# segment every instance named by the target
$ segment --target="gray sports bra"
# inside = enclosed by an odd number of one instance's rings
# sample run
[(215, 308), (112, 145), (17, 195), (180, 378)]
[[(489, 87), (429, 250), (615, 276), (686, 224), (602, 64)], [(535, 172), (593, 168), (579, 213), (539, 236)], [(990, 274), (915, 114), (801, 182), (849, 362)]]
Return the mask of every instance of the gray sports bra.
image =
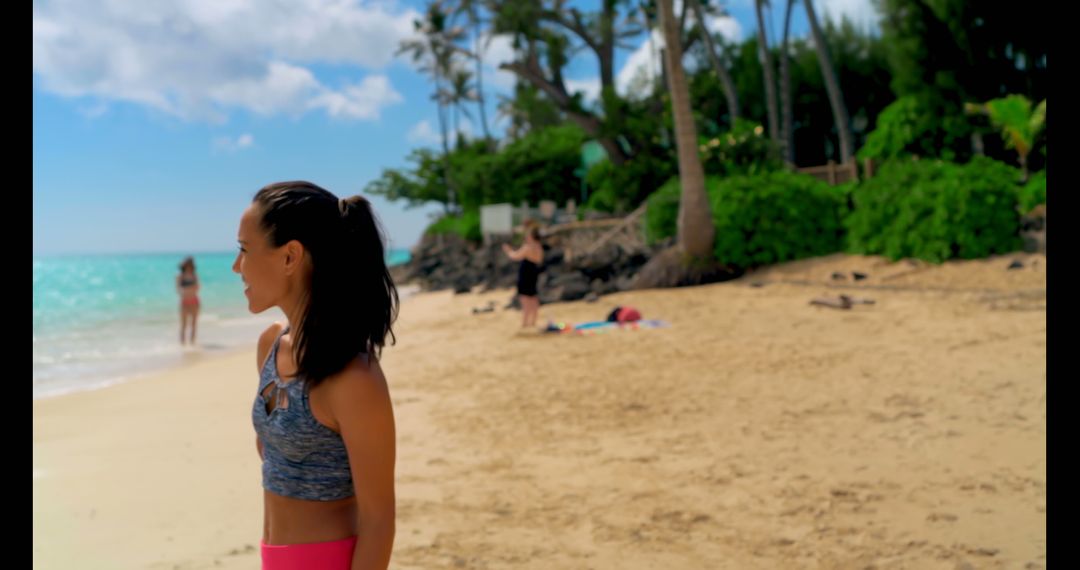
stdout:
[(332, 501), (354, 496), (350, 465), (345, 446), (340, 435), (317, 421), (311, 413), (307, 391), (300, 377), (283, 383), (277, 369), (277, 353), (281, 338), (288, 331), (287, 327), (276, 339), (260, 374), (260, 381), (252, 412), (253, 424), (263, 446), (262, 476), (264, 489), (276, 494), (292, 498), (319, 501)]

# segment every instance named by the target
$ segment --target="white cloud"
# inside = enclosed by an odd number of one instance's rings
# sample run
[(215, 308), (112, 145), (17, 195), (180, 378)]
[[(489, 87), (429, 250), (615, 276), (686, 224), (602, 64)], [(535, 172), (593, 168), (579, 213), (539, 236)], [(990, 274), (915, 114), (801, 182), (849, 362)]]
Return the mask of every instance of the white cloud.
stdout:
[[(828, 19), (838, 23), (842, 16), (846, 16), (858, 29), (867, 30), (877, 30), (880, 16), (870, 0), (817, 0), (814, 7), (819, 20)], [(800, 7), (804, 12), (806, 7)]]
[(467, 140), (474, 139), (474, 127), (472, 123), (469, 119), (465, 118), (460, 118), (458, 125), (458, 132)]
[(138, 103), (183, 118), (222, 120), (227, 107), (238, 107), (262, 114), (284, 113), (299, 114), (311, 109), (322, 109), (335, 118), (375, 119), (381, 107), (401, 100), (383, 75), (368, 76), (355, 85), (336, 90), (320, 83), (309, 68), (312, 63), (347, 64), (377, 71), (390, 64), (400, 39), (412, 33), (412, 20), (419, 15), (412, 8), (398, 11), (357, 0), (306, 0), (291, 2), (265, 3), (252, 0), (183, 0), (175, 2), (123, 2), (119, 0), (54, 0), (35, 3), (33, 18), (33, 66), (43, 88), (59, 95)]
[(394, 90), (386, 76), (380, 75), (367, 76), (359, 85), (348, 86), (339, 92), (327, 91), (311, 100), (310, 105), (314, 108), (325, 108), (327, 113), (332, 117), (338, 117), (354, 119), (377, 119), (382, 108), (386, 106), (404, 101), (400, 93)]
[[(842, 16), (847, 16), (858, 28), (876, 30), (880, 28), (878, 23), (880, 16), (873, 4), (873, 0), (814, 0), (815, 11), (820, 23), (827, 19), (838, 24)], [(780, 33), (786, 2), (782, 1), (775, 1), (766, 6), (764, 15), (767, 20), (772, 9), (772, 17), (777, 27), (777, 33)], [(805, 6), (797, 2), (793, 9), (792, 19), (802, 21), (805, 25)], [(751, 19), (753, 12), (754, 0), (731, 0), (732, 4), (751, 11)]]
[(567, 91), (571, 96), (580, 91), (582, 92), (583, 100), (587, 105), (598, 101), (601, 89), (601, 82), (599, 76), (585, 79), (568, 79), (564, 80)]
[[(431, 126), (431, 122), (425, 119), (420, 121), (410, 129), (406, 136), (408, 142), (421, 145), (437, 145), (441, 144), (441, 133)], [(475, 127), (469, 119), (465, 118), (460, 118), (458, 126), (458, 131), (466, 140), (470, 140), (474, 138)], [(453, 145), (455, 141), (452, 132), (448, 132), (449, 138), (449, 144)], [(448, 131), (453, 127), (448, 122), (447, 127)]]
[[(513, 89), (517, 77), (515, 73), (499, 69), (499, 64), (513, 61), (517, 58), (512, 45), (512, 38), (508, 35), (495, 35), (489, 42), (482, 42), (481, 47), (484, 70), (485, 88), (489, 85), (493, 87), (508, 91)], [(487, 48), (483, 47), (487, 43)]]
[(440, 134), (434, 130), (428, 120), (422, 120), (411, 128), (407, 135), (408, 142), (416, 144), (434, 145), (440, 142)]
[(657, 30), (651, 30), (649, 35), (627, 59), (623, 66), (616, 75), (615, 81), (617, 92), (625, 96), (636, 90), (637, 83), (642, 76), (647, 79), (659, 77), (661, 68), (660, 60), (661, 50), (664, 44), (662, 34)]
[[(664, 42), (662, 34), (659, 30), (652, 30), (649, 35), (628, 58), (616, 76), (616, 90), (625, 96), (631, 96), (642, 87), (642, 82), (647, 82), (660, 77), (661, 67), (660, 59)], [(728, 17), (710, 17), (706, 16), (707, 28), (720, 35), (727, 42), (742, 42), (743, 32), (742, 27), (735, 19)], [(698, 64), (687, 53), (684, 57), (684, 65), (692, 67)]]
[(213, 86), (208, 86), (207, 97), (211, 100), (227, 106), (237, 106), (244, 107), (256, 113), (267, 115), (284, 112), (300, 113), (305, 109), (305, 104), (321, 86), (312, 72), (304, 68), (280, 62), (270, 62), (264, 74), (241, 77)]
[(710, 17), (706, 16), (707, 28), (715, 34), (719, 34), (726, 43), (738, 43), (743, 41), (743, 30), (738, 21), (730, 17)]
[(234, 152), (253, 146), (254, 142), (254, 136), (246, 133), (239, 136), (234, 139), (229, 136), (216, 137), (213, 142), (214, 148), (221, 151)]

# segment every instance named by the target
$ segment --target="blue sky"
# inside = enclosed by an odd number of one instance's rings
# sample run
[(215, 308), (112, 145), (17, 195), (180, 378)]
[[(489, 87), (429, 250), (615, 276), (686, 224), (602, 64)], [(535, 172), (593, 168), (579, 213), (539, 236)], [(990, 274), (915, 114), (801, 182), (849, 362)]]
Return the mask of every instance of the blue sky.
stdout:
[[(259, 187), (279, 180), (308, 179), (343, 197), (358, 193), (386, 167), (402, 167), (411, 148), (437, 144), (438, 124), (429, 80), (415, 71), (404, 57), (393, 57), (397, 42), (411, 33), (413, 19), (423, 8), (423, 2), (359, 2), (351, 0), (299, 0), (283, 4), (251, 0), (191, 0), (158, 4), (129, 0), (34, 1), (33, 148), (33, 253), (222, 252), (233, 247), (239, 216)], [(438, 207), (409, 208), (372, 197), (392, 247), (411, 248)], [(496, 94), (511, 91), (514, 76), (494, 68), (513, 55), (506, 38), (495, 38), (485, 56), (489, 122), (495, 117)], [(710, 27), (736, 41), (755, 32), (752, 0), (730, 0), (725, 4), (732, 17), (712, 20)], [(648, 72), (652, 51), (644, 34), (616, 57), (620, 90), (627, 91), (635, 74)], [(819, 17), (843, 14), (866, 26), (876, 18), (868, 0), (817, 0)], [(583, 55), (568, 69), (569, 86), (591, 93), (599, 88), (596, 60)], [(797, 5), (793, 19), (793, 35), (806, 35), (805, 13)], [(781, 32), (782, 14), (778, 8), (773, 21), (775, 32)], [(592, 3), (577, 1), (582, 10), (592, 9)]]

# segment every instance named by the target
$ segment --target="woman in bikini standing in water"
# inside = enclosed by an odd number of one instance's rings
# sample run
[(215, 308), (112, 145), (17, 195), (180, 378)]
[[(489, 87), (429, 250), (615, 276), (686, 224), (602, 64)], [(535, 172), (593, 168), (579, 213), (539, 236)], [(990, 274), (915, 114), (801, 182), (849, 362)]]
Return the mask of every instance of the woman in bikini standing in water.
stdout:
[(198, 295), (200, 287), (196, 273), (193, 257), (189, 256), (184, 259), (180, 265), (181, 272), (176, 281), (177, 291), (180, 297), (180, 341), (183, 346), (185, 342), (185, 333), (190, 321), (190, 345), (195, 343), (197, 317), (199, 313), (200, 303)]
[(241, 275), (249, 310), (257, 314), (278, 306), (288, 321), (270, 326), (259, 339), (257, 353), (259, 380), (251, 412), (261, 461), (264, 510), (261, 552), (262, 570), (386, 570), (390, 560), (395, 533), (395, 424), (387, 382), (378, 357), (391, 331), (399, 303), (396, 289), (386, 265), (384, 240), (370, 203), (360, 195), (342, 200), (312, 183), (299, 181), (272, 184), (261, 189), (240, 219), (238, 237), (240, 250), (232, 270)]

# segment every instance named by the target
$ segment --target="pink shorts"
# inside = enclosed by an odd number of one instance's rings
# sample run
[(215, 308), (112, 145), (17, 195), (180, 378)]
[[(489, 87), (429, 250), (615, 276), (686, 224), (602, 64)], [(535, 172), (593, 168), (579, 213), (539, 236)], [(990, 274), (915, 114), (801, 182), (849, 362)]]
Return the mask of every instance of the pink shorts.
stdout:
[(311, 569), (346, 570), (350, 568), (357, 538), (355, 536), (340, 540), (325, 542), (284, 545), (270, 545), (260, 542), (261, 548), (262, 570), (306, 570)]

